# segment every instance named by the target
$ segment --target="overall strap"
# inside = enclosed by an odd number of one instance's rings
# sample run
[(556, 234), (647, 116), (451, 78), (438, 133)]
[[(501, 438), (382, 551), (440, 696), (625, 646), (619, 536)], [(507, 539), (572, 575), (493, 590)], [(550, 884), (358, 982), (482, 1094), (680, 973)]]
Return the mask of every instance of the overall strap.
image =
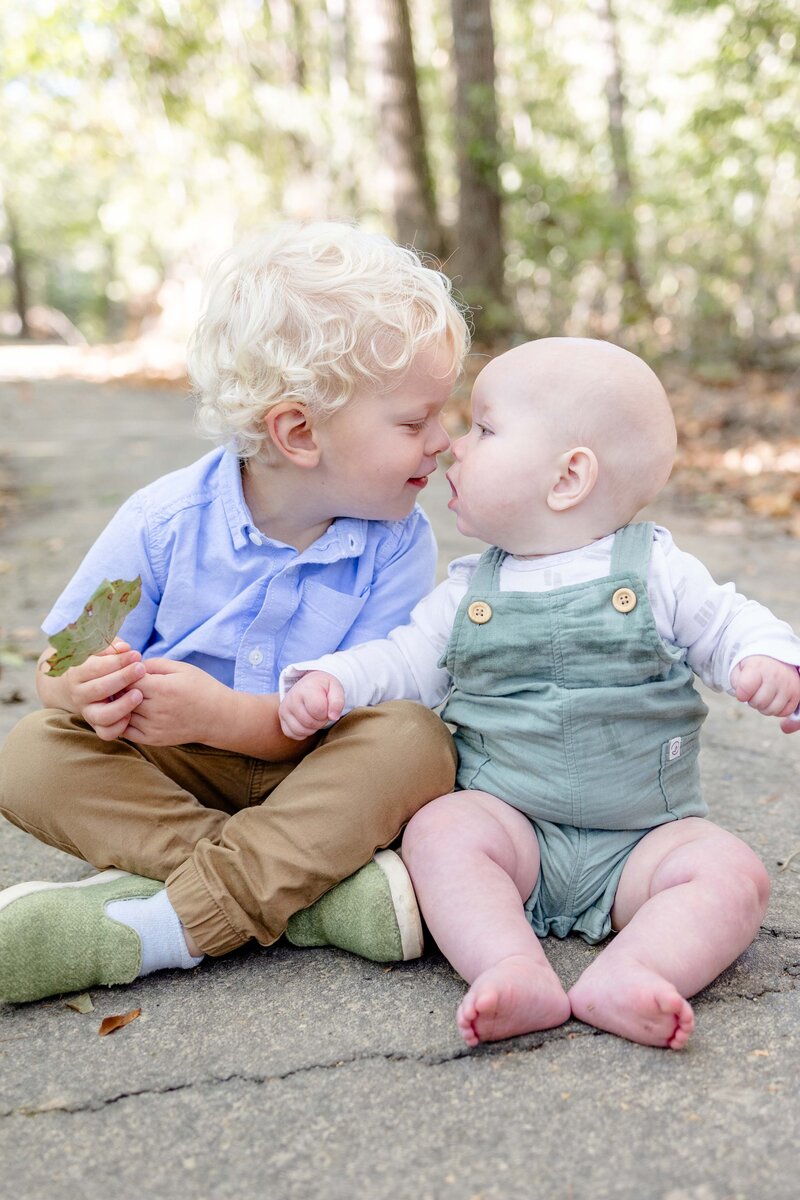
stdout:
[(498, 576), (500, 566), (507, 553), (500, 548), (492, 546), (482, 554), (468, 589), (470, 594), (481, 593), (486, 593), (499, 589)]
[(646, 579), (652, 550), (654, 526), (654, 522), (640, 522), (625, 526), (616, 533), (612, 552), (610, 572), (612, 576), (617, 574), (636, 575)]

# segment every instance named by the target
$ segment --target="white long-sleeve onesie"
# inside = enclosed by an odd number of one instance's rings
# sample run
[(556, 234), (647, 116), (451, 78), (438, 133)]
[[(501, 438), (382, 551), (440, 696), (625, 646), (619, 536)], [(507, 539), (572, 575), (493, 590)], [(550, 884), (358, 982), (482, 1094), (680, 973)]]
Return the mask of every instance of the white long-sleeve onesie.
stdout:
[[(678, 549), (666, 528), (656, 526), (648, 577), (648, 593), (658, 634), (669, 645), (685, 649), (687, 662), (700, 679), (713, 690), (732, 692), (730, 674), (743, 657), (766, 655), (800, 669), (800, 641), (791, 628), (763, 606), (737, 593), (733, 582), (718, 586), (701, 561)], [(329, 672), (342, 682), (346, 698), (345, 713), (358, 706), (372, 706), (390, 699), (414, 699), (433, 709), (446, 698), (452, 681), (447, 670), (437, 666), (449, 639), (455, 615), (479, 562), (478, 554), (453, 560), (446, 579), (416, 606), (407, 625), (396, 628), (384, 639), (370, 641), (347, 650), (290, 666), (283, 671), (280, 682), (281, 698), (302, 675), (314, 669)], [(500, 590), (541, 592), (609, 576), (614, 534), (589, 545), (566, 553), (529, 558), (505, 557), (500, 570)]]

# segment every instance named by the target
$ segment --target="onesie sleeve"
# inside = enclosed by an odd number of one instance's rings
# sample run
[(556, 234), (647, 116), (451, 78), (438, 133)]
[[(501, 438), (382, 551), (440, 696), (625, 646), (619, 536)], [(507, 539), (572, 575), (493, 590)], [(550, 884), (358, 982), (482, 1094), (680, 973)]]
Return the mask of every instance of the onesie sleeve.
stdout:
[(391, 699), (412, 699), (434, 709), (446, 698), (451, 682), (448, 671), (438, 665), (451, 631), (456, 610), (466, 589), (464, 580), (450, 577), (415, 606), (408, 624), (396, 628), (384, 639), (376, 639), (337, 653), (324, 656), (316, 660), (293, 664), (280, 674), (280, 694), (282, 699), (302, 675), (313, 670), (327, 671), (341, 681), (345, 692), (345, 713), (356, 707), (372, 706)]
[(705, 684), (715, 690), (733, 693), (730, 681), (731, 672), (743, 658), (753, 655), (764, 655), (800, 668), (800, 640), (788, 624), (778, 619), (769, 609), (737, 592), (733, 583), (717, 584), (705, 566), (695, 557), (678, 549), (667, 531), (658, 529), (651, 562), (651, 599), (658, 630), (664, 640), (685, 650), (688, 663)]

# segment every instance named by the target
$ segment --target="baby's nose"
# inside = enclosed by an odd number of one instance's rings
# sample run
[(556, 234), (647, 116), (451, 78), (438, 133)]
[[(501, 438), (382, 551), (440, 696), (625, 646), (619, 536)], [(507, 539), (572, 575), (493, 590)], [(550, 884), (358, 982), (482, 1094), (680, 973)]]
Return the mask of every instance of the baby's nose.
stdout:
[(456, 460), (460, 459), (460, 455), (466, 435), (463, 436), (452, 441), (450, 446), (451, 452)]

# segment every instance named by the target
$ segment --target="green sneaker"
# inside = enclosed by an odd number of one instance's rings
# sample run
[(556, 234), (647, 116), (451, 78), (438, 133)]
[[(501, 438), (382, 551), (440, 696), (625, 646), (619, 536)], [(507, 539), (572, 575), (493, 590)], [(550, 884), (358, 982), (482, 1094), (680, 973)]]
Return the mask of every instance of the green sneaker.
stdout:
[(378, 962), (401, 962), (420, 957), (423, 946), (422, 924), (410, 877), (398, 854), (387, 849), (376, 853), (371, 862), (333, 888), (308, 908), (292, 915), (285, 936), (294, 945), (304, 947), (332, 946)]
[(110, 919), (103, 908), (110, 901), (134, 898), (147, 898), (163, 888), (165, 884), (117, 870), (109, 870), (72, 883), (27, 882), (0, 891), (0, 1000), (14, 1003), (27, 1002), (54, 995), (85, 990), (93, 986), (129, 983), (138, 976), (141, 963), (141, 942), (134, 930)]

